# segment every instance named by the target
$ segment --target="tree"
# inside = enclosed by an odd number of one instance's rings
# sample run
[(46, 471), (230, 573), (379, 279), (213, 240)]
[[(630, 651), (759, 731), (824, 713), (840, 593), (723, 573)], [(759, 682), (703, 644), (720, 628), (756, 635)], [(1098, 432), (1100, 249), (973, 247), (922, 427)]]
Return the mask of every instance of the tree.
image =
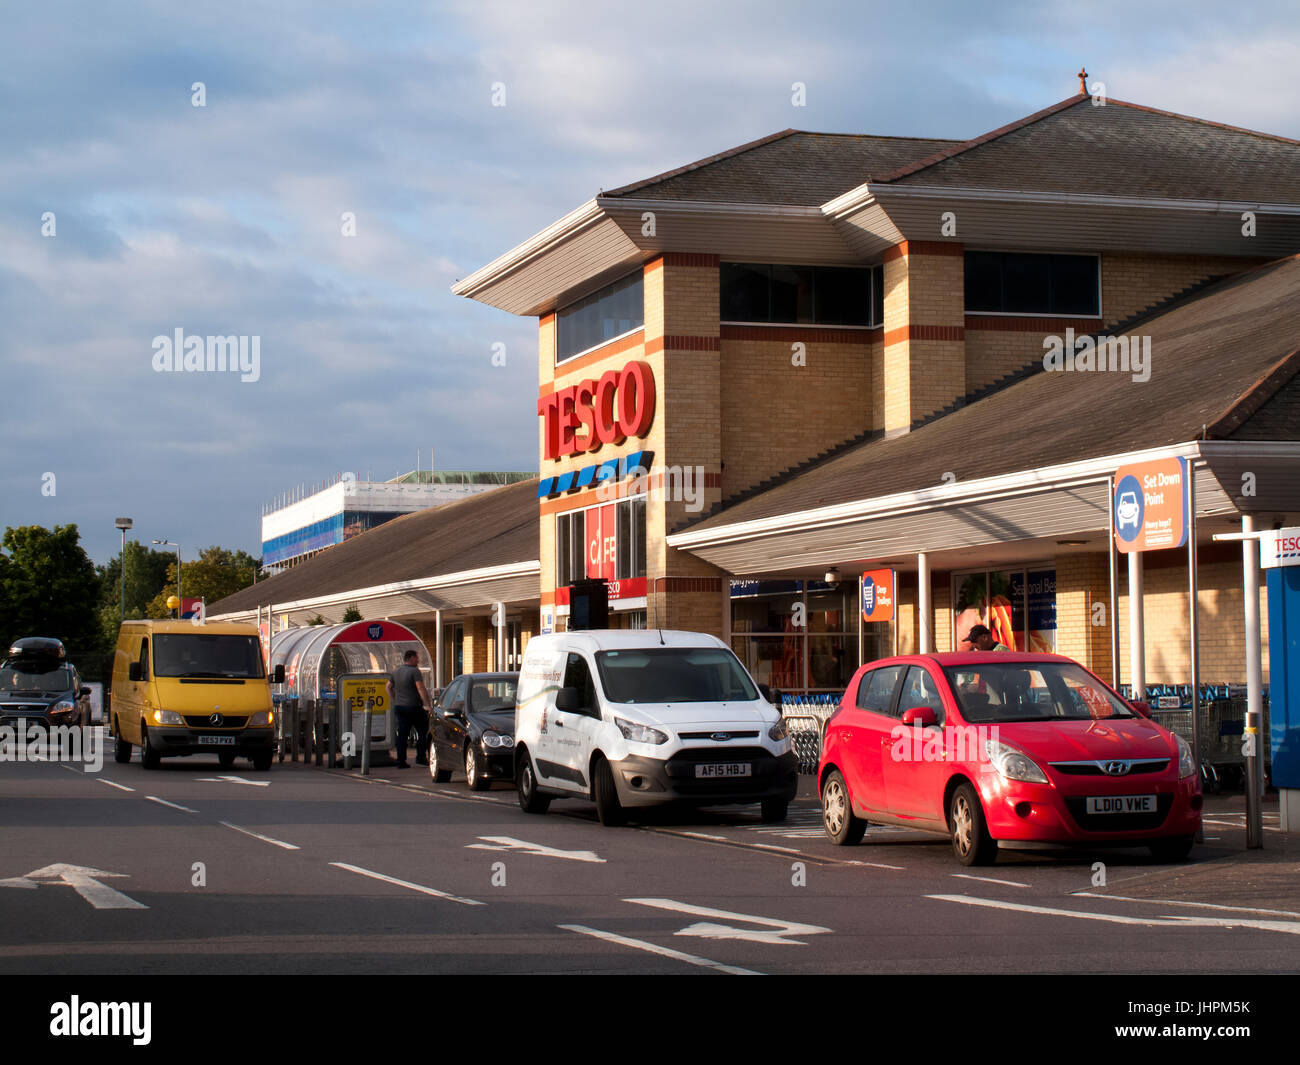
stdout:
[(316, 616), (307, 621), (307, 626), (311, 627), (325, 625), (325, 620), (322, 615), (318, 613)]
[[(202, 549), (198, 560), (183, 563), (181, 570), (181, 589), (185, 598), (203, 598), (207, 604), (212, 604), (254, 583), (261, 574), (261, 562), (241, 550), (233, 551), (215, 546)], [(177, 594), (176, 564), (174, 558), (168, 565), (164, 584), (146, 607), (147, 617), (166, 618), (172, 613), (166, 605), (166, 598)]]
[(49, 529), (39, 526), (7, 528), (0, 543), (0, 634), (6, 649), (13, 640), (26, 636), (52, 636), (64, 642), (70, 659), (88, 676), (99, 675), (106, 647), (97, 615), (100, 584), (94, 565), (80, 544), (78, 527), (73, 524)]
[(344, 623), (349, 623), (358, 622), (364, 620), (361, 613), (355, 604), (348, 607), (342, 616), (341, 621)]
[[(167, 551), (153, 550), (137, 541), (127, 541), (125, 553), (126, 576), (125, 587), (125, 617), (137, 620), (146, 616), (147, 607), (167, 582), (169, 569), (174, 563), (174, 555)], [(122, 589), (120, 583), (123, 556), (119, 553), (106, 564), (97, 568), (100, 584), (100, 598), (106, 618), (111, 606), (114, 633), (121, 616)]]

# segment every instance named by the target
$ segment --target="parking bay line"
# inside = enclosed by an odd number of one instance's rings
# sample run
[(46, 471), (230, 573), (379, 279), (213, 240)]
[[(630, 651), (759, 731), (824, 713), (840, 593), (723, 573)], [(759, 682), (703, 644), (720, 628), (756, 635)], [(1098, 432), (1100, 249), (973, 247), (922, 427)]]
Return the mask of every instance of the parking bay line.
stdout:
[(755, 971), (728, 965), (644, 941), (630, 938), (580, 925), (558, 925), (561, 929), (596, 938), (608, 942), (644, 951), (730, 975), (763, 975)]
[(198, 813), (198, 811), (193, 809), (152, 795), (149, 795), (144, 797), (151, 801), (185, 812)]
[(1039, 915), (1068, 917), (1120, 924), (1172, 928), (1216, 927), (1221, 928), (1249, 928), (1300, 935), (1300, 921), (1273, 921), (1226, 918), (1169, 916), (1144, 918), (1102, 913), (1091, 913), (967, 896), (951, 895), (925, 895), (930, 899)]
[(135, 789), (101, 777), (97, 779), (102, 783), (115, 788), (128, 792), (134, 792)]
[(396, 878), (380, 873), (346, 863), (331, 861), (330, 865), (374, 879), (406, 888), (428, 895), (466, 905), (477, 906), (482, 906), (487, 904), (477, 900), (457, 896), (432, 888)]
[(226, 827), (251, 837), (288, 850), (297, 850), (301, 849), (299, 846), (275, 839), (231, 823), (220, 821), (219, 824)]
[(1142, 899), (1134, 897), (1105, 895), (1087, 891), (1072, 892), (1074, 897), (1086, 897), (1145, 903), (1155, 905), (1200, 908), (1241, 913), (1291, 917), (1300, 919), (1300, 912), (1230, 906), (1226, 905), (1161, 899)]

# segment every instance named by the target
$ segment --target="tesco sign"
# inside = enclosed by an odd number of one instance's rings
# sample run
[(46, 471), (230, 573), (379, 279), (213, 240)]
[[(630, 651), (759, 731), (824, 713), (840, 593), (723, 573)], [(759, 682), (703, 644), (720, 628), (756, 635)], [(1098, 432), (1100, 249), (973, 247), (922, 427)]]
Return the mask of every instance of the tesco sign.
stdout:
[(1300, 527), (1290, 527), (1264, 533), (1260, 538), (1260, 562), (1262, 568), (1273, 568), (1295, 566), (1300, 566)]
[(594, 452), (604, 446), (621, 444), (626, 438), (645, 436), (653, 421), (656, 395), (653, 373), (649, 364), (643, 361), (632, 361), (620, 370), (610, 370), (597, 379), (590, 379), (541, 397), (538, 402), (538, 413), (543, 419), (543, 458), (551, 460), (585, 452)]

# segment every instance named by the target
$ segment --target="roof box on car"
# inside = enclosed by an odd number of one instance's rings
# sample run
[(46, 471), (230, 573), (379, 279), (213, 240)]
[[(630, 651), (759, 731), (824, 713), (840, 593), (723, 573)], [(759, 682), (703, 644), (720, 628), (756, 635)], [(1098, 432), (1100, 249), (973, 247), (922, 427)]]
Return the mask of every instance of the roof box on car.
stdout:
[(30, 637), (17, 640), (10, 646), (8, 654), (10, 658), (29, 657), (53, 658), (61, 660), (66, 659), (66, 650), (61, 641), (55, 638), (41, 637)]

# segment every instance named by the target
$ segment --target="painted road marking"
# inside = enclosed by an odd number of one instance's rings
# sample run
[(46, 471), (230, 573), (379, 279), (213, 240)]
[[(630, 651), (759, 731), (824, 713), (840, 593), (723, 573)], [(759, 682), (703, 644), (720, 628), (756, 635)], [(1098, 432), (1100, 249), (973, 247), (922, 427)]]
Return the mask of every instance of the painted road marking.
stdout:
[(677, 931), (674, 935), (687, 935), (713, 939), (732, 939), (776, 945), (807, 945), (802, 942), (788, 937), (798, 935), (807, 936), (831, 932), (829, 928), (698, 906), (660, 898), (627, 898), (626, 902), (697, 916), (727, 919), (761, 925), (764, 930), (746, 929), (723, 924), (697, 923)]
[(634, 949), (642, 950), (665, 957), (732, 975), (763, 975), (755, 971), (728, 965), (640, 940), (630, 938), (580, 925), (558, 925), (561, 929), (589, 936)]
[(135, 789), (101, 777), (97, 779), (102, 783), (115, 788), (128, 792), (134, 792)]
[(162, 799), (155, 796), (149, 795), (144, 798), (181, 811), (193, 813), (198, 813), (198, 811), (188, 807)]
[(486, 842), (466, 844), (466, 849), (479, 849), (497, 851), (512, 851), (540, 856), (573, 860), (594, 863), (604, 863), (605, 859), (599, 857), (591, 850), (573, 851), (557, 849), (538, 844), (502, 836), (484, 837), (480, 835), (479, 839)]
[(1106, 895), (1085, 891), (1071, 893), (1076, 896), (1144, 903), (1155, 905), (1201, 908), (1233, 912), (1300, 918), (1300, 912), (1280, 910), (1238, 907), (1228, 905), (1157, 899), (1143, 899), (1132, 897)]
[(957, 878), (961, 878), (1009, 886), (1015, 886), (1030, 889), (1031, 885), (1025, 883), (966, 874), (955, 874), (949, 874)]
[(904, 871), (904, 867), (893, 865), (853, 860), (843, 863), (850, 865), (885, 869), (896, 871)]
[(262, 787), (266, 787), (270, 785), (270, 781), (254, 781), (246, 779), (236, 775), (222, 775), (214, 778), (195, 778), (197, 782), (225, 782), (242, 784), (250, 786)]
[(263, 835), (253, 831), (231, 823), (220, 821), (221, 825), (259, 840), (275, 845), (288, 850), (300, 850), (298, 846)]
[(1001, 900), (984, 899), (967, 896), (927, 895), (930, 899), (1051, 916), (1062, 916), (1120, 924), (1186, 928), (1195, 927), (1248, 928), (1300, 935), (1300, 921), (1295, 922), (1191, 916), (1171, 916), (1143, 918), (1101, 913), (1092, 913), (1012, 903)]
[(115, 873), (63, 863), (58, 863), (34, 871), (23, 877), (0, 880), (0, 886), (32, 889), (42, 884), (70, 886), (95, 909), (148, 909), (149, 907), (110, 887), (97, 881), (102, 878), (125, 878), (128, 874)]
[(402, 880), (346, 863), (336, 862), (331, 862), (330, 865), (381, 881), (410, 889), (421, 893), (466, 905), (481, 906), (486, 904), (480, 901), (457, 896), (425, 886)]

